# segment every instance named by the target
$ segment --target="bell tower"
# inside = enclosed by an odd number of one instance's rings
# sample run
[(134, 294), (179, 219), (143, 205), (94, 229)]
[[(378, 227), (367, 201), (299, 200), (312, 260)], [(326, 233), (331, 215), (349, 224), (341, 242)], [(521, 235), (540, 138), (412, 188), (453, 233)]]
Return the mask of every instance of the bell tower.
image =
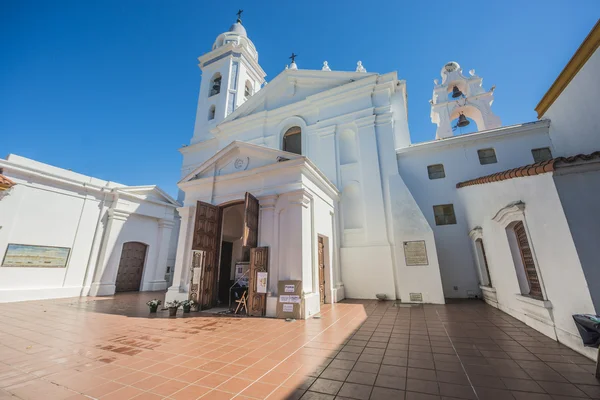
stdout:
[(211, 51), (198, 58), (202, 74), (196, 118), (194, 133), (191, 144), (213, 138), (210, 130), (223, 120), (259, 90), (265, 81), (266, 74), (258, 63), (258, 53), (252, 41), (248, 38), (246, 30), (242, 24), (241, 15), (243, 11), (239, 9), (237, 21), (225, 32), (219, 35), (213, 45)]
[(437, 124), (436, 139), (441, 139), (451, 137), (456, 126), (452, 127), (452, 121), (458, 118), (457, 126), (461, 127), (469, 124), (467, 117), (471, 119), (476, 123), (478, 131), (486, 130), (501, 127), (500, 118), (493, 113), (491, 108), (494, 98), (494, 85), (488, 92), (482, 88), (482, 78), (476, 75), (473, 69), (469, 71), (470, 77), (465, 77), (459, 64), (455, 62), (448, 62), (441, 70), (442, 83), (434, 79), (433, 97), (430, 101), (431, 107), (431, 119), (433, 123)]

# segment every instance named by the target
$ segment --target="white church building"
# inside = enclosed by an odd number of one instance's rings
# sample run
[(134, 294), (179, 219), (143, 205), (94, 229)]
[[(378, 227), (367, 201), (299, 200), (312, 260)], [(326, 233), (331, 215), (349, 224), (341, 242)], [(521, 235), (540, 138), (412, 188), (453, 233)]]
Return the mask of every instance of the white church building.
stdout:
[[(69, 195), (86, 217), (85, 230), (69, 231), (60, 247), (69, 247), (87, 231), (76, 275), (68, 269), (43, 272), (71, 295), (108, 295), (117, 289), (126, 242), (145, 244), (141, 271), (137, 266), (135, 280), (139, 290), (167, 290), (166, 301), (193, 298), (204, 310), (231, 304), (236, 285), (247, 291), (249, 315), (281, 316), (281, 303), (297, 295), (295, 308), (303, 319), (319, 313), (323, 304), (350, 299), (384, 298), (409, 303), (444, 304), (447, 298), (480, 298), (540, 331), (591, 357), (593, 353), (583, 348), (571, 315), (600, 312), (600, 283), (597, 198), (600, 194), (600, 121), (596, 97), (600, 90), (600, 24), (596, 25), (537, 107), (539, 120), (505, 127), (493, 111), (494, 87), (487, 89), (474, 69), (465, 74), (457, 62), (447, 62), (434, 82), (430, 118), (437, 127), (433, 140), (414, 144), (409, 133), (406, 83), (394, 73), (369, 73), (359, 60), (355, 71), (335, 71), (325, 62), (319, 70), (300, 69), (295, 60), (267, 84), (256, 50), (239, 18), (198, 61), (202, 73), (194, 132), (189, 144), (178, 150), (183, 156), (178, 202), (156, 187), (128, 187), (77, 175), (13, 156), (0, 164), (16, 196), (0, 197), (0, 250), (6, 255), (11, 243), (47, 244), (57, 242), (52, 235), (29, 237), (15, 220), (25, 192), (56, 184), (62, 189), (44, 191)], [(0, 302), (10, 289), (3, 282), (39, 278), (32, 273), (3, 265), (0, 269)], [(476, 125), (475, 133), (456, 135), (455, 130), (470, 123)], [(45, 198), (28, 197), (29, 207)], [(30, 176), (39, 177), (39, 183), (30, 183)], [(134, 246), (131, 257), (141, 258)], [(55, 290), (45, 297), (61, 297)]]
[[(257, 271), (268, 271), (266, 294), (258, 294), (250, 288), (250, 307), (259, 315), (276, 316), (282, 281), (301, 281), (304, 318), (319, 312), (321, 304), (349, 298), (374, 298), (378, 296), (409, 302), (443, 304), (446, 298), (481, 298), (543, 332), (585, 353), (570, 315), (598, 310), (600, 301), (593, 261), (585, 265), (583, 257), (592, 247), (579, 247), (568, 221), (568, 188), (600, 191), (598, 116), (577, 131), (552, 129), (562, 123), (560, 111), (550, 118), (543, 113), (537, 121), (505, 127), (493, 112), (494, 88), (486, 89), (473, 69), (467, 75), (455, 61), (447, 63), (434, 83), (430, 118), (437, 126), (435, 139), (424, 143), (412, 143), (408, 127), (406, 84), (394, 73), (368, 73), (360, 61), (355, 71), (332, 71), (326, 61), (321, 70), (300, 69), (294, 61), (266, 85), (257, 51), (239, 19), (228, 31), (218, 36), (210, 51), (198, 59), (202, 74), (194, 133), (189, 145), (179, 149), (183, 156), (181, 188), (183, 204), (173, 284), (167, 292), (167, 299), (194, 297), (207, 309), (221, 304), (240, 264), (249, 263), (251, 276)], [(572, 92), (573, 99), (583, 106), (577, 112), (584, 114), (599, 82), (597, 46), (580, 58), (566, 85), (590, 79)], [(533, 164), (533, 172), (487, 183), (472, 180)], [(454, 129), (471, 121), (478, 127), (475, 133), (454, 136)], [(251, 248), (263, 249), (257, 258), (262, 267), (252, 270)], [(594, 211), (594, 218), (580, 221), (589, 230), (599, 219)], [(559, 140), (566, 135), (572, 136), (569, 150)], [(554, 102), (569, 92), (554, 91)], [(586, 43), (599, 32), (597, 25)], [(573, 158), (553, 158), (581, 154)]]

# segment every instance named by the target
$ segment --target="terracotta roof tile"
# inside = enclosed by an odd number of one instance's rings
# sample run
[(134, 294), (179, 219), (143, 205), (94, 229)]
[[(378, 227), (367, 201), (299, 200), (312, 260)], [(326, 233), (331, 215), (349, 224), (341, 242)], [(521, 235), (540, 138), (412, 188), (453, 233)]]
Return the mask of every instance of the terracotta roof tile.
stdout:
[(508, 170), (492, 174), (469, 180), (457, 183), (457, 188), (494, 182), (502, 181), (519, 177), (532, 176), (554, 171), (556, 167), (581, 161), (589, 161), (595, 159), (600, 159), (600, 151), (597, 151), (590, 154), (580, 154), (569, 157), (558, 157), (553, 159), (532, 164)]
[(9, 188), (15, 185), (15, 183), (7, 177), (1, 174), (0, 175), (0, 188)]

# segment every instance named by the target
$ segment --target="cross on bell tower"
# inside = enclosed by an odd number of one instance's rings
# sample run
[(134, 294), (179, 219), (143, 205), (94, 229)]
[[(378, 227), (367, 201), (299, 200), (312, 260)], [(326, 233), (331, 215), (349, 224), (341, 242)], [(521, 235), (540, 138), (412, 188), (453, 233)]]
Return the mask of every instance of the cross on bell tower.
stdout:
[(240, 8), (236, 14), (237, 16), (237, 21), (238, 23), (242, 23), (241, 16), (244, 10), (241, 9)]

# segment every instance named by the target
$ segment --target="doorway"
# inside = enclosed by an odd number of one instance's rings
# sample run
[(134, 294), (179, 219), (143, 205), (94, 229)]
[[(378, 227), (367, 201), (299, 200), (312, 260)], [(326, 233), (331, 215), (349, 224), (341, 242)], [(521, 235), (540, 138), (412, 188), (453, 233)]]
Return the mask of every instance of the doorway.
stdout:
[(245, 200), (220, 206), (216, 206), (198, 201), (197, 206), (192, 250), (194, 255), (192, 262), (193, 270), (190, 289), (191, 298), (199, 304), (202, 310), (212, 308), (217, 305), (228, 307), (231, 293), (235, 291), (242, 293), (247, 290), (247, 280), (239, 280), (237, 287), (231, 290), (236, 282), (236, 272), (239, 266), (248, 265), (250, 260), (250, 249), (257, 247), (258, 231), (258, 200), (248, 192)]
[(141, 283), (146, 255), (147, 245), (139, 242), (126, 242), (123, 245), (116, 281), (115, 283), (116, 287), (115, 291), (120, 292), (139, 291)]
[(319, 285), (320, 303), (321, 305), (325, 304), (325, 300), (326, 296), (325, 291), (325, 263), (324, 240), (322, 236), (318, 236), (318, 272), (319, 282), (318, 280)]

